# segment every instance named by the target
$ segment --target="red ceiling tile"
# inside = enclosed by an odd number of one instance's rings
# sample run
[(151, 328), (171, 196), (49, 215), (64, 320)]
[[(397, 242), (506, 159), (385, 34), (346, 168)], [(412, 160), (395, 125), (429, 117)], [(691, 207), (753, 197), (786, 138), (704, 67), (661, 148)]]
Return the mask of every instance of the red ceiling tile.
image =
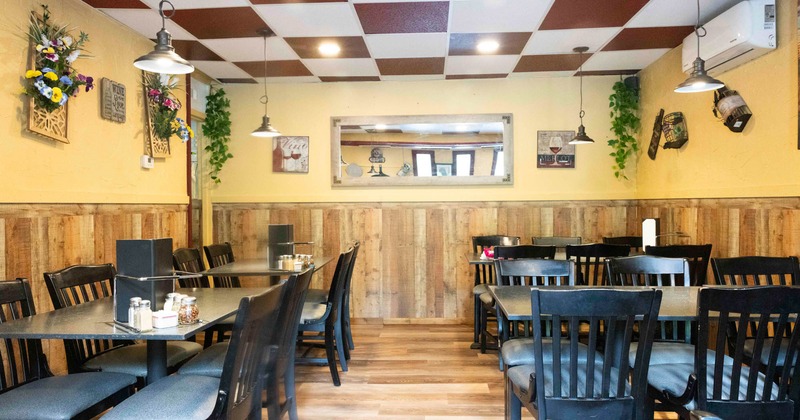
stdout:
[(257, 83), (254, 79), (230, 78), (218, 78), (219, 82), (227, 84), (257, 84), (258, 82)]
[(136, 9), (150, 9), (147, 5), (138, 0), (82, 0), (86, 3), (96, 8), (113, 8)]
[(600, 3), (596, 0), (555, 0), (538, 30), (548, 30), (605, 27), (620, 27), (627, 23), (649, 0), (604, 0)]
[[(268, 61), (267, 71), (269, 77), (281, 77), (304, 76), (314, 76), (305, 66), (300, 60), (283, 60), (281, 61)], [(239, 62), (233, 63), (255, 78), (264, 77), (264, 61), (254, 61), (252, 62)]]
[(409, 58), (387, 59), (377, 59), (376, 61), (381, 75), (418, 75), (443, 74), (445, 61), (444, 57), (435, 57), (431, 58)]
[(351, 82), (374, 81), (380, 81), (380, 78), (377, 76), (363, 76), (343, 77), (321, 76), (320, 75), (319, 79), (323, 82)]
[(172, 39), (172, 44), (176, 52), (183, 58), (188, 60), (215, 61), (224, 61), (224, 59), (220, 57), (215, 53), (199, 42), (191, 40), (176, 40)]
[(666, 48), (673, 48), (681, 44), (684, 38), (695, 29), (691, 26), (673, 26), (671, 27), (626, 28), (625, 28), (603, 48), (603, 51)]
[(475, 74), (453, 75), (447, 75), (446, 78), (448, 80), (475, 79), (485, 79), (502, 78), (506, 78), (507, 74)]
[[(362, 37), (358, 36), (350, 37), (292, 37), (284, 39), (294, 50), (300, 58), (370, 58), (370, 53)], [(338, 44), (341, 49), (340, 53), (335, 57), (325, 56), (320, 53), (318, 49), (319, 45), (324, 42), (332, 42)]]
[(234, 38), (241, 37), (251, 37), (258, 36), (258, 31), (267, 28), (267, 25), (251, 7), (240, 7), (236, 8), (215, 8), (178, 10), (172, 19), (182, 27), (200, 39)]
[[(512, 55), (521, 53), (532, 34), (529, 32), (507, 33), (455, 33), (450, 35), (449, 51), (449, 55)], [(499, 48), (496, 53), (488, 54), (482, 54), (476, 50), (477, 44), (485, 40), (493, 40), (499, 42)]]
[[(565, 71), (576, 70), (580, 67), (581, 63), (579, 54), (556, 54), (552, 55), (540, 55), (522, 56), (513, 72), (557, 71)], [(584, 62), (593, 54), (583, 54)]]
[(433, 2), (385, 3), (367, 3), (355, 4), (355, 8), (365, 34), (414, 33), (446, 32), (448, 27), (449, 1)]

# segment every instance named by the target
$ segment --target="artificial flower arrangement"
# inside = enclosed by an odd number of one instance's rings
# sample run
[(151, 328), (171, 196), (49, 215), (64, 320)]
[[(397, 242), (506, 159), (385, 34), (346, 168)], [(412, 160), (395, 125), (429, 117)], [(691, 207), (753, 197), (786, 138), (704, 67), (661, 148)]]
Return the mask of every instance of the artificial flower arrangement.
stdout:
[(151, 73), (145, 73), (144, 80), (144, 87), (154, 133), (158, 137), (165, 140), (169, 139), (173, 135), (177, 135), (184, 143), (194, 138), (194, 132), (186, 123), (182, 118), (176, 116), (181, 107), (181, 102), (172, 95), (172, 90), (178, 85), (178, 79), (174, 76)]
[(49, 11), (47, 5), (42, 5), (43, 13), (41, 18), (31, 11), (28, 37), (35, 47), (34, 68), (26, 71), (25, 78), (25, 94), (32, 98), (36, 107), (51, 112), (65, 105), (69, 97), (77, 95), (83, 85), (87, 92), (94, 87), (93, 78), (79, 73), (72, 66), (74, 61), (81, 56), (84, 44), (88, 41), (88, 35), (82, 31), (77, 40), (70, 36), (66, 26), (56, 26), (51, 23)]

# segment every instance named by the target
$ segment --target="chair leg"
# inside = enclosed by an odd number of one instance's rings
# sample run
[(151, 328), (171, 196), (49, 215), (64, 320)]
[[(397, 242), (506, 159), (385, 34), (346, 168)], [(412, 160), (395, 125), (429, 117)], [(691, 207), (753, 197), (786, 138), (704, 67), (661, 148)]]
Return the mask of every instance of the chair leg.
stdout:
[(293, 355), (291, 360), (284, 375), (284, 392), (286, 400), (287, 409), (290, 420), (298, 420), (296, 396), (295, 371), (294, 366), (294, 358)]
[(207, 329), (204, 333), (203, 346), (204, 349), (209, 347), (213, 344), (214, 328), (209, 328), (211, 329)]
[(334, 342), (333, 331), (328, 331), (327, 332), (328, 328), (326, 328), (325, 338), (325, 342), (326, 354), (328, 364), (331, 374), (333, 382), (336, 387), (341, 385), (340, 379), (338, 374), (338, 370), (336, 362), (336, 352)]
[(480, 352), (485, 355), (487, 347), (486, 344), (487, 339), (486, 338), (488, 319), (488, 313), (481, 303), (479, 311), (480, 313), (479, 321), (480, 319), (479, 328)]
[(505, 416), (505, 420), (521, 420), (521, 415), (522, 405), (520, 400), (517, 396), (513, 391), (513, 389), (510, 385), (508, 379), (506, 379), (506, 393)]
[(343, 337), (342, 332), (341, 323), (336, 323), (334, 326), (334, 330), (335, 346), (338, 353), (339, 359), (343, 372), (349, 371), (348, 370), (346, 353), (350, 351), (347, 348), (347, 344), (343, 341)]
[(474, 295), (474, 331), (473, 344), (477, 344), (479, 340), (480, 322), (480, 304), (481, 302), (478, 295)]
[(280, 394), (278, 384), (278, 378), (271, 374), (267, 374), (264, 379), (264, 388), (266, 396), (266, 401), (262, 401), (262, 407), (267, 407), (268, 419), (281, 419)]

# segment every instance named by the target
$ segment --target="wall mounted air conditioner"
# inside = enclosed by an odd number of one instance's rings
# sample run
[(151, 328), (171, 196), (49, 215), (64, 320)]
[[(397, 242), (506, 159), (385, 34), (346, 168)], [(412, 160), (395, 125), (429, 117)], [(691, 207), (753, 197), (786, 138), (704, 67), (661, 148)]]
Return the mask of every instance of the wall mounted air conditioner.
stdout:
[[(705, 62), (705, 69), (712, 75), (718, 74), (738, 66), (776, 49), (776, 13), (775, 0), (747, 0), (739, 3), (705, 24), (706, 36), (700, 39), (700, 56)], [(693, 62), (697, 56), (697, 42), (694, 32), (683, 40), (682, 57), (682, 68), (684, 72), (689, 73), (693, 70)]]

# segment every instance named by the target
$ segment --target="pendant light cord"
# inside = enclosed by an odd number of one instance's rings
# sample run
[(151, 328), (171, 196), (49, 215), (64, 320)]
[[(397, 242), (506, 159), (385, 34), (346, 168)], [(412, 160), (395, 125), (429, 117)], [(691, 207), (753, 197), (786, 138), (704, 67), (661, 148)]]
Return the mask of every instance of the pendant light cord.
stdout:
[[(697, 43), (697, 57), (700, 58), (700, 38), (705, 37), (707, 32), (704, 28), (700, 26), (700, 2), (701, 1), (697, 0), (696, 4), (697, 6), (697, 17), (696, 21), (695, 32)], [(702, 29), (702, 34), (700, 33)]]
[[(173, 4), (168, 0), (161, 0), (159, 3), (159, 13), (162, 19), (162, 30), (165, 29), (166, 20), (171, 18), (175, 14), (176, 10)], [(168, 14), (164, 12), (164, 5), (165, 3), (169, 5), (172, 9), (170, 13)]]
[(583, 118), (585, 114), (583, 108), (583, 99), (582, 80), (583, 76), (582, 71), (582, 52), (579, 52), (579, 58), (580, 62), (579, 66), (580, 78), (580, 109), (579, 116), (581, 124), (582, 126), (582, 118)]
[(268, 115), (267, 109), (268, 109), (267, 81), (267, 37), (265, 34), (264, 39), (264, 95), (261, 99), (265, 106), (265, 115)]

